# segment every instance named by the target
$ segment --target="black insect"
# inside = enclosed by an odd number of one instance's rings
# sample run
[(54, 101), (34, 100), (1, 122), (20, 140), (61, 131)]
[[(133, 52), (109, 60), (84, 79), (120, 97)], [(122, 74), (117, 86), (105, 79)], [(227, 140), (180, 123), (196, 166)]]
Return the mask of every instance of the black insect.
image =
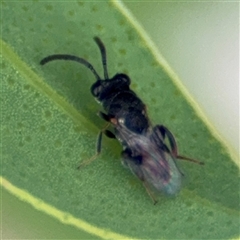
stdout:
[[(176, 194), (180, 190), (182, 174), (178, 168), (175, 161), (177, 159), (182, 159), (201, 164), (204, 164), (196, 160), (179, 155), (176, 142), (172, 133), (163, 125), (152, 126), (147, 115), (145, 104), (141, 100), (130, 88), (130, 79), (126, 74), (120, 73), (111, 78), (108, 77), (106, 51), (104, 45), (98, 37), (93, 38), (100, 49), (104, 73), (104, 78), (102, 80), (91, 64), (82, 58), (76, 56), (65, 54), (61, 54), (51, 55), (41, 60), (40, 64), (43, 65), (54, 60), (68, 60), (75, 61), (87, 67), (96, 76), (96, 81), (91, 87), (91, 93), (103, 106), (105, 112), (99, 112), (99, 116), (109, 123), (100, 131), (97, 142), (97, 153), (90, 159), (82, 163), (79, 167), (87, 164), (94, 160), (101, 151), (102, 134), (105, 133), (106, 136), (118, 139), (123, 147), (122, 155), (123, 159), (123, 164), (129, 168), (142, 182), (155, 205), (156, 201), (150, 189), (151, 188), (172, 195)], [(113, 126), (114, 132), (107, 130), (110, 124)]]

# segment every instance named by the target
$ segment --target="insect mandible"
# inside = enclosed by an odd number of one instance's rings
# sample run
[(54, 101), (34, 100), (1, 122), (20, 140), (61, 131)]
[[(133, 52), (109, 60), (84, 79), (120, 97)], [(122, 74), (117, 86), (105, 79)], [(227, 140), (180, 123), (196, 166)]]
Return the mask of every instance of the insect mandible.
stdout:
[[(96, 37), (94, 39), (100, 50), (101, 54), (102, 62), (104, 73), (104, 78), (102, 79), (91, 64), (84, 59), (73, 55), (65, 54), (56, 54), (48, 56), (42, 59), (40, 63), (42, 65), (55, 60), (66, 60), (78, 62), (91, 70), (97, 80), (91, 87), (91, 92), (97, 101), (101, 103), (105, 112), (100, 111), (98, 115), (109, 123), (99, 133), (97, 141), (97, 147), (96, 154), (91, 158), (81, 164), (78, 168), (90, 163), (99, 155), (101, 151), (102, 136), (103, 132), (107, 137), (115, 138), (121, 143), (123, 150), (121, 154), (123, 164), (127, 167), (141, 180), (149, 195), (155, 204), (157, 202), (150, 188), (164, 192), (170, 195), (174, 195), (179, 192), (181, 185), (182, 174), (176, 164), (176, 159), (186, 160), (200, 164), (204, 163), (184, 156), (179, 155), (176, 141), (173, 135), (168, 128), (162, 125), (152, 126), (147, 115), (146, 106), (133, 90), (130, 89), (130, 79), (128, 75), (122, 73), (118, 73), (109, 79), (107, 68), (107, 59), (105, 47), (100, 38)], [(114, 132), (107, 129), (110, 125), (113, 127)]]

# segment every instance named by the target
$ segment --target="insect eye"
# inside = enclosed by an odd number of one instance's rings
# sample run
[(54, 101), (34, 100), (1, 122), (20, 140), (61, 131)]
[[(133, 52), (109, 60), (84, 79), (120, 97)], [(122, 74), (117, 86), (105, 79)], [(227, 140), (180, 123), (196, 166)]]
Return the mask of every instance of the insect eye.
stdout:
[(119, 74), (118, 77), (120, 79), (128, 85), (130, 85), (130, 78), (125, 74)]
[(92, 93), (94, 97), (98, 97), (100, 93), (101, 93), (103, 88), (101, 83), (102, 82), (98, 81), (96, 83), (92, 85), (91, 89), (91, 93)]

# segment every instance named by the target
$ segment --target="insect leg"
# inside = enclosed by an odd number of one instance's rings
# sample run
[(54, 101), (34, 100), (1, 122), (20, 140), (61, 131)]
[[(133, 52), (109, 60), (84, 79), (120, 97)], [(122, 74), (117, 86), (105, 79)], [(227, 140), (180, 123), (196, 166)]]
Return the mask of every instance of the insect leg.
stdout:
[(102, 140), (102, 136), (103, 132), (105, 132), (107, 127), (111, 124), (109, 123), (107, 123), (105, 127), (99, 132), (97, 140), (96, 152), (91, 158), (86, 160), (81, 163), (80, 164), (77, 168), (78, 169), (79, 169), (89, 164), (94, 161), (101, 152)]
[(108, 130), (105, 130), (104, 133), (108, 138), (116, 138), (115, 134)]
[(162, 125), (159, 125), (155, 126), (153, 130), (159, 138), (159, 140), (164, 140), (167, 135), (169, 142), (171, 150), (172, 155), (175, 157), (179, 156), (178, 155), (178, 149), (177, 144), (173, 135), (170, 131), (169, 129)]
[[(108, 115), (100, 111), (98, 112), (98, 116), (105, 120), (105, 121), (110, 122), (111, 122), (111, 120), (112, 118)], [(110, 138), (116, 138), (115, 134), (108, 130), (104, 130), (105, 135)], [(106, 129), (105, 127), (104, 129)]]
[(103, 112), (99, 111), (97, 115), (103, 119), (104, 120), (108, 122), (111, 122), (111, 119), (112, 117), (108, 115)]
[(172, 154), (175, 158), (190, 161), (201, 165), (205, 164), (203, 162), (184, 156), (178, 154), (178, 150), (176, 141), (173, 135), (170, 130), (166, 127), (162, 125), (158, 125), (154, 127), (154, 131), (160, 131), (162, 137), (165, 138), (166, 135), (170, 144)]
[(145, 188), (148, 194), (152, 200), (154, 205), (158, 202), (157, 201), (154, 196), (150, 189), (149, 189), (147, 184), (143, 181), (143, 185)]

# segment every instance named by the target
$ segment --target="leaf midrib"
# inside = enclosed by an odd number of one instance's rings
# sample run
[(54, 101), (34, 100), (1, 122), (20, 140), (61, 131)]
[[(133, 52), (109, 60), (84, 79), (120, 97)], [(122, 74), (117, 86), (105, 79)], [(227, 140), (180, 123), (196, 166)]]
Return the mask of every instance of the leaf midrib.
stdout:
[(35, 88), (46, 96), (68, 115), (75, 123), (79, 125), (80, 122), (83, 127), (87, 126), (89, 130), (96, 132), (97, 132), (97, 128), (93, 123), (89, 121), (78, 111), (72, 105), (67, 102), (65, 98), (52, 89), (48, 84), (44, 82), (42, 78), (38, 76), (35, 72), (31, 70), (30, 66), (29, 66), (12, 50), (10, 46), (1, 39), (0, 42), (1, 46), (2, 54), (6, 59), (14, 68), (16, 70)]

